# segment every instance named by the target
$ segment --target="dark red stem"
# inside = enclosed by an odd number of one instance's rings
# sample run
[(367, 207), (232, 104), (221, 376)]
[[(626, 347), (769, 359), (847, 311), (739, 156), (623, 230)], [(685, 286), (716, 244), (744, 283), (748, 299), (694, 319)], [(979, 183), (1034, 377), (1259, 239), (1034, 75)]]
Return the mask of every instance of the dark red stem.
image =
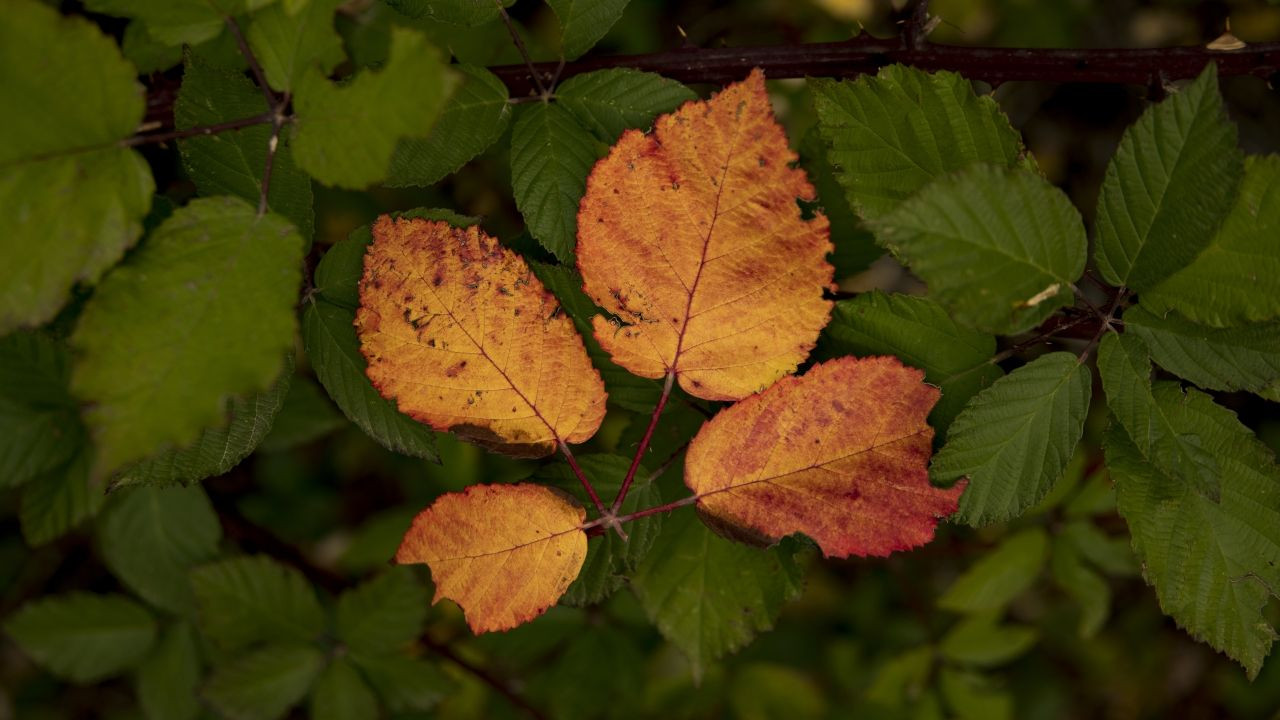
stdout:
[(606, 511), (605, 506), (569, 448), (562, 440), (559, 443), (559, 448), (566, 459), (574, 475), (578, 478), (594, 505), (597, 511), (602, 517), (611, 514)]
[(674, 372), (668, 372), (662, 392), (651, 416), (649, 423), (641, 440), (625, 477), (611, 507), (610, 514), (616, 515), (624, 501), (650, 442), (663, 411), (673, 389), (675, 376)]

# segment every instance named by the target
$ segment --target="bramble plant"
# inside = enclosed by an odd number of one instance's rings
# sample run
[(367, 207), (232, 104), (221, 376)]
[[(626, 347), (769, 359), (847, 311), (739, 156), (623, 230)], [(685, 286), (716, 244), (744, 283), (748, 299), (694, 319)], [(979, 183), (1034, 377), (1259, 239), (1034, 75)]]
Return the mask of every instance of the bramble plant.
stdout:
[[(1113, 584), (1141, 575), (1164, 616), (1257, 678), (1272, 648), (1280, 579), (1280, 472), (1273, 451), (1235, 411), (1280, 402), (1280, 155), (1245, 155), (1219, 89), (1219, 74), (1274, 73), (1275, 43), (1238, 48), (1227, 39), (1176, 55), (1183, 81), (1127, 127), (1107, 165), (1090, 220), (1048, 176), (994, 98), (948, 67), (963, 49), (930, 45), (928, 4), (912, 4), (893, 56), (868, 37), (825, 49), (879, 63), (827, 73), (797, 70), (788, 51), (688, 54), (679, 68), (662, 55), (581, 60), (625, 12), (626, 0), (547, 0), (559, 63), (534, 64), (509, 1), (85, 0), (83, 18), (34, 0), (11, 0), (0, 18), (0, 215), (0, 487), (8, 488), (31, 560), (2, 599), (4, 632), (37, 666), (74, 685), (130, 676), (137, 709), (148, 718), (279, 718), (303, 701), (314, 718), (625, 715), (629, 673), (660, 666), (638, 715), (718, 716), (668, 678), (725, 685), (721, 663), (774, 624), (787, 602), (832, 603), (801, 588), (823, 558), (867, 558), (867, 572), (895, 572), (915, 624), (875, 660), (832, 650), (830, 664), (865, 674), (849, 702), (887, 717), (1015, 717), (1048, 703), (1001, 688), (997, 668), (1063, 638), (1032, 624), (1070, 626), (1069, 642), (1094, 641), (1109, 619)], [(829, 716), (817, 684), (790, 666), (757, 658), (735, 667), (728, 701), (736, 717)], [(415, 190), (323, 224), (315, 209), (393, 190), (465, 183), (467, 167), (498, 162), (511, 180), (492, 203), (455, 203), (470, 212), (512, 203), (525, 229), (440, 207), (451, 195)], [(360, 498), (362, 527), (304, 549), (298, 528), (342, 522), (333, 493), (323, 509), (297, 490), (307, 476), (360, 475), (366, 465), (411, 489)], [(971, 536), (981, 554), (943, 572), (925, 602), (898, 565), (939, 535), (942, 552)], [(920, 283), (851, 292), (845, 283), (887, 252)], [(51, 568), (73, 556), (81, 527), (112, 577), (69, 582)], [(812, 127), (791, 129), (765, 79), (811, 74), (797, 90)], [(524, 64), (486, 69), (466, 45), (507, 36)], [(284, 462), (353, 425), (364, 435), (315, 461)], [(1016, 609), (1045, 569), (1065, 603)], [(494, 671), (508, 653), (538, 679), (527, 689)], [(1066, 51), (1043, 51), (1064, 75), (1093, 72)], [(1100, 59), (1096, 71), (1132, 78), (1117, 56)], [(701, 94), (648, 65), (712, 86)], [(484, 707), (481, 688), (506, 699)]]

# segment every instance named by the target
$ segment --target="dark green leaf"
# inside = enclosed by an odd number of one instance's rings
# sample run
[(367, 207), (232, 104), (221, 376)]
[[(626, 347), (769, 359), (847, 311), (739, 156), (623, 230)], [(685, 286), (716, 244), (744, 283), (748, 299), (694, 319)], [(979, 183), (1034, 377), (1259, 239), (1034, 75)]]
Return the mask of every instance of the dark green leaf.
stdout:
[(19, 331), (0, 338), (0, 487), (16, 487), (38, 476), (52, 472), (68, 463), (86, 439), (78, 415), (78, 406), (67, 392), (70, 358), (65, 346), (45, 334)]
[(193, 628), (185, 622), (178, 622), (171, 626), (163, 635), (158, 645), (139, 667), (136, 677), (135, 688), (143, 714), (150, 720), (195, 720), (200, 710), (198, 699), (198, 687), (201, 677), (201, 665)]
[(225, 421), (225, 397), (266, 390), (279, 374), (285, 352), (292, 347), (303, 241), (289, 223), (272, 213), (259, 217), (245, 201), (228, 197), (195, 200), (163, 223), (136, 254), (106, 277), (80, 316), (71, 344), (80, 352), (72, 377), (72, 393), (93, 405), (84, 413), (96, 445), (95, 475), (101, 476), (170, 445), (192, 444), (203, 429)]
[(612, 145), (626, 129), (649, 130), (658, 115), (671, 112), (686, 102), (698, 99), (696, 94), (680, 83), (657, 74), (624, 68), (614, 68), (581, 74), (570, 78), (555, 89), (558, 103), (571, 112), (581, 126), (590, 129), (601, 142)]
[(429, 604), (428, 595), (409, 567), (399, 566), (389, 569), (379, 576), (341, 595), (338, 602), (336, 622), (337, 637), (353, 652), (361, 654), (382, 654), (402, 650), (414, 642), (421, 633)]
[(1048, 548), (1048, 537), (1041, 528), (1031, 528), (1011, 536), (993, 551), (986, 554), (956, 580), (938, 600), (939, 607), (952, 611), (968, 613), (998, 609), (1006, 605), (1034, 583), (1045, 562)]
[(107, 565), (124, 584), (153, 605), (180, 614), (190, 613), (195, 607), (188, 575), (191, 568), (216, 556), (222, 535), (220, 522), (202, 488), (176, 488), (137, 487), (119, 490), (113, 493), (98, 522), (99, 548)]
[(1108, 169), (1100, 192), (1094, 260), (1103, 277), (1114, 286), (1126, 286), (1143, 293), (1188, 264), (1207, 246), (1228, 211), (1242, 171), (1242, 156), (1236, 145), (1236, 127), (1227, 119), (1218, 90), (1216, 63), (1210, 63), (1194, 83), (1165, 101), (1147, 110), (1125, 133)]
[(82, 448), (67, 462), (32, 479), (24, 486), (19, 513), (22, 534), (28, 544), (33, 547), (45, 544), (65, 534), (96, 514), (101, 507), (105, 496), (101, 486), (90, 482), (89, 470), (90, 460), (88, 448)]
[(947, 705), (957, 720), (1011, 720), (1014, 716), (1014, 706), (1013, 697), (1007, 692), (1001, 691), (987, 678), (979, 674), (943, 667), (939, 675), (939, 686)]
[(301, 77), (310, 67), (315, 67), (326, 76), (345, 58), (341, 39), (333, 28), (334, 13), (341, 0), (307, 0), (299, 11), (293, 12), (282, 3), (273, 4), (254, 14), (247, 31), (247, 39), (271, 87), (284, 93), (293, 90)]
[(237, 0), (216, 4), (203, 0), (86, 0), (85, 5), (88, 10), (102, 14), (135, 18), (144, 22), (154, 39), (168, 45), (197, 45), (218, 35), (224, 27), (223, 11), (232, 14), (248, 10), (249, 6), (263, 4), (257, 0)]
[(1107, 573), (1116, 576), (1136, 576), (1139, 572), (1128, 538), (1114, 537), (1107, 534), (1092, 522), (1077, 520), (1068, 523), (1062, 528), (1059, 541), (1068, 543), (1078, 551), (1080, 556)]
[(572, 60), (577, 58), (596, 44), (621, 17), (630, 0), (545, 0), (554, 11), (560, 23), (562, 56), (566, 59)]
[(890, 249), (929, 285), (930, 294), (962, 324), (992, 333), (1013, 334), (1033, 328), (1060, 307), (1073, 303), (1072, 284), (1084, 270), (1087, 243), (1081, 218), (1066, 195), (1038, 175), (1026, 170), (1011, 171), (988, 165), (981, 165), (935, 180), (892, 211), (869, 223), (880, 242)]
[(828, 717), (828, 707), (821, 688), (811, 675), (794, 667), (781, 664), (757, 662), (740, 667), (736, 672), (730, 690), (730, 705), (734, 711), (734, 717), (743, 720), (817, 720)]
[(1083, 638), (1093, 637), (1103, 626), (1110, 612), (1111, 592), (1104, 578), (1085, 564), (1078, 551), (1072, 543), (1059, 539), (1053, 545), (1050, 562), (1051, 573), (1056, 584), (1080, 606), (1080, 618), (1078, 626), (1078, 635)]
[(1023, 654), (1035, 644), (1037, 633), (1035, 629), (1024, 626), (1000, 624), (998, 612), (985, 612), (972, 615), (963, 619), (951, 628), (940, 642), (939, 649), (943, 657), (953, 662), (984, 667), (1001, 665)]
[(1063, 475), (1081, 437), (1091, 395), (1091, 372), (1070, 353), (1058, 352), (1044, 355), (998, 380), (974, 397), (952, 425), (945, 445), (933, 458), (929, 471), (934, 482), (949, 485), (961, 478), (968, 478), (968, 485), (962, 497), (956, 517), (971, 525), (979, 526), (1016, 517), (1042, 499)]
[(1196, 324), (1172, 312), (1162, 317), (1137, 306), (1125, 311), (1124, 318), (1126, 331), (1141, 337), (1150, 350), (1152, 359), (1163, 368), (1190, 381), (1203, 388), (1224, 391), (1246, 390), (1280, 402), (1280, 322), (1218, 329)]
[(132, 63), (139, 75), (148, 75), (152, 73), (164, 71), (176, 66), (182, 62), (183, 51), (181, 46), (165, 44), (155, 39), (142, 21), (134, 20), (127, 25), (121, 44), (123, 56)]
[(1033, 165), (1018, 135), (991, 97), (977, 97), (967, 79), (950, 72), (927, 73), (895, 64), (881, 69), (875, 77), (865, 75), (852, 82), (811, 78), (808, 84), (814, 96), (820, 133), (829, 150), (828, 158), (853, 207), (867, 219), (880, 216), (937, 177), (981, 161), (1008, 167)]
[(594, 627), (572, 640), (543, 677), (544, 684), (534, 687), (545, 699), (542, 703), (550, 708), (552, 716), (558, 718), (588, 718), (609, 716), (608, 707), (632, 707), (639, 700), (640, 686), (631, 675), (637, 667), (643, 667), (644, 657), (631, 639), (614, 627)]
[(926, 298), (873, 291), (836, 303), (830, 322), (824, 330), (817, 355), (823, 359), (843, 355), (894, 355), (910, 366), (925, 370), (925, 381), (940, 387), (943, 395), (930, 414), (929, 422), (943, 438), (952, 422), (974, 395), (1002, 376), (1003, 371), (990, 360), (996, 353), (996, 340), (991, 335), (968, 329), (954, 322), (940, 305)]
[(289, 390), (280, 412), (271, 425), (271, 430), (263, 440), (260, 447), (262, 451), (273, 452), (285, 450), (314, 441), (346, 425), (346, 420), (337, 410), (316, 382), (305, 376), (295, 376), (289, 384)]
[(531, 234), (562, 263), (572, 263), (576, 239), (577, 215), (580, 201), (585, 190), (587, 176), (600, 154), (601, 146), (587, 130), (580, 126), (569, 111), (557, 104), (534, 103), (520, 111), (512, 133), (511, 161), (512, 185), (517, 205)]
[(883, 248), (876, 244), (874, 236), (864, 225), (849, 203), (826, 156), (826, 148), (816, 126), (806, 133), (799, 147), (800, 163), (806, 170), (817, 192), (817, 198), (814, 205), (822, 210), (830, 224), (830, 237), (835, 249), (829, 258), (835, 269), (834, 277), (838, 281), (863, 271), (873, 262), (884, 254)]
[(132, 134), (144, 115), (143, 93), (132, 67), (112, 40), (83, 18), (62, 16), (55, 8), (30, 0), (6, 2), (0, 30), (0, 106), (8, 109), (0, 115), (0, 221), (5, 229), (0, 241), (0, 336), (17, 327), (41, 325), (54, 317), (76, 283), (94, 284), (137, 239), (155, 187), (149, 169), (139, 153), (115, 144)]
[(396, 146), (386, 184), (392, 187), (433, 185), (486, 150), (501, 137), (510, 122), (511, 112), (507, 88), (498, 78), (484, 68), (460, 64), (455, 68), (461, 81), (444, 106), (439, 118), (425, 138), (402, 138)]
[(325, 617), (311, 586), (298, 571), (261, 556), (248, 556), (230, 559), (197, 568), (190, 573), (191, 586), (196, 596), (201, 627), (205, 634), (221, 647), (230, 650), (240, 649), (259, 641), (313, 641), (325, 629)]
[(92, 683), (120, 673), (137, 664), (153, 645), (156, 633), (155, 621), (143, 606), (123, 596), (73, 593), (46, 597), (26, 605), (5, 622), (4, 629), (22, 649), (39, 664), (60, 677), (79, 683)]
[(203, 696), (213, 707), (226, 716), (238, 720), (273, 720), (283, 717), (288, 709), (304, 698), (323, 667), (324, 657), (319, 650), (308, 645), (294, 644), (278, 644), (264, 647), (217, 669), (204, 687)]
[[(499, 15), (498, 4), (492, 0), (383, 0), (391, 7), (411, 18), (429, 18), (445, 23), (466, 26), (482, 25), (497, 19)], [(502, 0), (501, 5), (509, 8), (516, 0)]]
[(310, 706), (310, 717), (314, 720), (365, 720), (379, 716), (377, 698), (352, 664), (347, 659), (339, 658), (333, 661), (320, 676), (311, 697)]
[(353, 660), (387, 706), (394, 712), (428, 711), (455, 691), (455, 684), (439, 667), (421, 659), (406, 656), (392, 655), (365, 656), (355, 655)]

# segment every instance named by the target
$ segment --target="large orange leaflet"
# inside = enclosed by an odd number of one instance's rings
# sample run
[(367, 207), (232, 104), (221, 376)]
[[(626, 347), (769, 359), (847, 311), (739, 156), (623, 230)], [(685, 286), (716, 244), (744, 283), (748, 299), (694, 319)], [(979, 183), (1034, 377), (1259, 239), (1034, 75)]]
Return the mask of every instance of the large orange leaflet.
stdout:
[(469, 625), (474, 633), (510, 629), (541, 614), (556, 602), (578, 575), (587, 553), (587, 537), (581, 526), (586, 512), (576, 501), (552, 489), (532, 484), (470, 486), (463, 492), (443, 495), (415, 518), (396, 555), (396, 563), (429, 563), (436, 588), (435, 602), (444, 597), (456, 601), (463, 609)]
[(592, 437), (605, 414), (606, 397), (600, 376), (591, 363), (581, 339), (552, 294), (544, 289), (522, 258), (476, 228), (455, 228), (444, 222), (383, 217), (373, 226), (373, 243), (367, 251), (355, 323), (372, 382), (381, 394), (396, 401), (400, 411), (439, 430), (450, 430), (470, 440), (515, 456), (541, 456), (553, 452), (559, 443), (579, 443)]
[(656, 378), (672, 372), (687, 392), (706, 399), (736, 400), (763, 389), (804, 361), (829, 315), (831, 304), (821, 298), (834, 273), (824, 256), (831, 250), (825, 216), (802, 219), (796, 199), (812, 199), (815, 192), (802, 171), (790, 166), (797, 160), (772, 112), (761, 71), (755, 70), (746, 81), (729, 86), (709, 101), (688, 103), (675, 112), (658, 118), (651, 134), (628, 130), (591, 172), (578, 217), (577, 260), (586, 291), (598, 305), (621, 321), (618, 325), (598, 315), (594, 320), (595, 335), (615, 362), (639, 376)]
[(698, 510), (709, 525), (739, 538), (771, 542), (798, 531), (817, 541), (826, 556), (882, 556), (929, 542), (939, 519), (955, 512), (964, 483), (945, 489), (930, 486), (927, 469), (933, 434), (925, 419), (940, 395), (938, 389), (923, 382), (923, 371), (907, 367), (894, 357), (843, 358), (812, 367), (803, 377), (784, 377), (764, 392), (727, 408), (702, 427), (687, 451), (685, 482), (696, 493)]

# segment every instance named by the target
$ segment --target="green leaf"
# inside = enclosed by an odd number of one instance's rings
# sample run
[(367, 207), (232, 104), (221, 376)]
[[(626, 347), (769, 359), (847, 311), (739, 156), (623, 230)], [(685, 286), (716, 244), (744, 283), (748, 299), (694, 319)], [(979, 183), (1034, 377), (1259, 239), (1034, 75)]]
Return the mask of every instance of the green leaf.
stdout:
[(652, 550), (633, 575), (630, 583), (650, 619), (667, 640), (681, 649), (690, 660), (695, 676), (700, 676), (710, 662), (747, 644), (760, 631), (770, 630), (783, 604), (800, 593), (802, 572), (794, 556), (794, 546), (785, 540), (782, 546), (763, 550), (732, 542), (712, 533), (690, 512), (675, 512), (666, 520)]
[(1173, 426), (1164, 409), (1155, 400), (1152, 394), (1150, 355), (1145, 345), (1136, 335), (1108, 333), (1099, 347), (1098, 365), (1109, 409), (1145, 458), (1192, 485), (1216, 503), (1221, 493), (1218, 462), (1203, 446), (1203, 439), (1195, 434), (1180, 434)]
[(112, 40), (83, 18), (62, 16), (55, 8), (30, 0), (7, 2), (0, 28), (0, 107), (11, 108), (0, 116), (0, 221), (6, 229), (0, 239), (0, 336), (17, 327), (41, 325), (54, 317), (76, 283), (94, 284), (137, 240), (155, 188), (150, 171), (140, 154), (115, 144), (132, 134), (144, 115), (144, 95), (133, 68)]
[(417, 658), (397, 655), (362, 656), (357, 654), (352, 659), (392, 712), (428, 711), (456, 691), (455, 684), (438, 666)]
[(64, 595), (48, 596), (27, 604), (5, 622), (4, 628), (22, 650), (43, 667), (62, 678), (72, 682), (88, 684), (119, 674), (138, 663), (146, 654), (155, 640), (156, 630), (155, 621), (143, 606), (121, 595), (97, 595), (78, 592)]
[(456, 69), (460, 82), (444, 106), (437, 121), (427, 136), (420, 138), (402, 138), (396, 145), (386, 183), (393, 187), (433, 185), (457, 170), (490, 147), (502, 136), (510, 122), (511, 112), (507, 88), (498, 78), (484, 68), (470, 65), (457, 65)]
[[(210, 196), (226, 194), (242, 198), (256, 207), (259, 202), (271, 129), (270, 125), (262, 124), (232, 131), (180, 140), (178, 145), (186, 169), (201, 195)], [(215, 124), (262, 114), (268, 109), (259, 89), (241, 73), (223, 70), (188, 52), (184, 67), (183, 81), (174, 108), (174, 121), (178, 129)], [(296, 166), (289, 141), (283, 136), (274, 156), (268, 195), (268, 207), (292, 222), (306, 240), (314, 234), (313, 198), (310, 178)]]
[(955, 517), (975, 527), (1016, 517), (1042, 499), (1062, 477), (1083, 433), (1091, 395), (1091, 370), (1070, 353), (1056, 352), (1042, 356), (997, 381), (974, 397), (951, 426), (946, 445), (934, 456), (930, 468), (932, 481), (948, 486), (963, 477), (969, 480)]
[[(1249, 157), (1245, 163), (1244, 178), (1234, 202), (1216, 235), (1193, 261), (1142, 295), (1143, 304), (1158, 315), (1175, 310), (1195, 322), (1220, 327), (1280, 319), (1280, 245), (1273, 240), (1280, 235), (1280, 156)], [(1215, 194), (1222, 191), (1207, 184), (1208, 178), (1198, 177), (1196, 182)]]
[(201, 677), (201, 665), (193, 629), (184, 621), (171, 626), (163, 635), (158, 645), (139, 667), (136, 677), (135, 688), (140, 706), (147, 720), (195, 720), (199, 715), (198, 688)]
[(286, 92), (293, 90), (303, 73), (314, 66), (325, 76), (345, 59), (341, 38), (333, 29), (334, 14), (340, 0), (307, 0), (300, 11), (292, 12), (281, 4), (272, 5), (255, 14), (247, 31), (247, 40), (260, 63), (269, 85), (277, 91)]
[(341, 86), (333, 84), (315, 67), (308, 68), (299, 80), (294, 103), (296, 114), (294, 148), (298, 165), (324, 184), (359, 190), (386, 178), (397, 142), (403, 137), (427, 137), (458, 79), (420, 32), (394, 26), (391, 31), (390, 57), (385, 65), (376, 70), (363, 69)]
[(736, 672), (730, 690), (729, 701), (737, 720), (816, 720), (827, 717), (828, 706), (822, 690), (810, 675), (788, 665), (757, 662), (743, 666)]
[(958, 720), (1011, 720), (1014, 716), (1014, 706), (1013, 697), (1008, 693), (997, 689), (989, 679), (979, 674), (943, 667), (939, 675), (939, 686), (947, 705)]
[(1255, 678), (1277, 634), (1261, 612), (1280, 584), (1280, 472), (1273, 454), (1229, 411), (1215, 404), (1208, 395), (1194, 390), (1183, 391), (1174, 383), (1161, 382), (1152, 389), (1155, 401), (1179, 435), (1195, 435), (1220, 468), (1221, 497), (1215, 504), (1190, 484), (1147, 461), (1129, 435), (1116, 423), (1108, 433), (1105, 445), (1107, 465), (1116, 483), (1119, 511), (1128, 524), (1145, 579), (1155, 587), (1162, 610), (1191, 634), (1238, 661)]
[(1138, 566), (1127, 538), (1115, 537), (1109, 535), (1092, 522), (1078, 520), (1067, 523), (1061, 530), (1060, 541), (1068, 543), (1079, 552), (1080, 556), (1108, 574), (1123, 577), (1138, 576)]
[(280, 411), (271, 425), (271, 430), (263, 439), (259, 449), (269, 452), (281, 451), (309, 443), (346, 425), (347, 421), (337, 410), (316, 382), (305, 376), (295, 376), (292, 380)]
[(1227, 118), (1218, 89), (1216, 63), (1210, 62), (1197, 80), (1176, 95), (1144, 112), (1137, 122), (1126, 131), (1106, 173), (1100, 193), (1094, 259), (1099, 271), (1110, 284), (1145, 292), (1191, 262), (1210, 241), (1227, 212), (1242, 172), (1242, 155), (1236, 145), (1236, 128)]
[(1095, 636), (1105, 623), (1110, 612), (1111, 600), (1111, 591), (1104, 578), (1085, 564), (1074, 544), (1059, 538), (1053, 545), (1050, 561), (1050, 570), (1056, 584), (1080, 606), (1080, 618), (1077, 632), (1080, 637), (1087, 638)]
[[(86, 0), (85, 8), (95, 13), (134, 18), (143, 22), (155, 40), (167, 45), (197, 45), (218, 35), (224, 27), (224, 20), (217, 4), (202, 0)], [(260, 5), (264, 3), (253, 0), (243, 0), (226, 4), (225, 12), (232, 13), (244, 10), (246, 5)]]
[(511, 159), (512, 187), (517, 205), (531, 234), (563, 264), (572, 264), (576, 242), (577, 213), (589, 173), (600, 155), (600, 145), (589, 132), (579, 125), (570, 112), (557, 104), (533, 103), (520, 112), (512, 132)]
[(875, 77), (863, 76), (852, 82), (813, 78), (807, 82), (814, 96), (820, 133), (829, 150), (828, 158), (853, 207), (869, 220), (885, 213), (937, 177), (979, 162), (1008, 166), (1034, 167), (1017, 134), (992, 98), (976, 96), (968, 79), (951, 72), (926, 73), (900, 65), (883, 67)]
[(64, 345), (43, 333), (18, 331), (0, 338), (0, 403), (0, 488), (19, 486), (38, 476), (54, 471), (68, 463), (84, 442), (85, 435), (79, 419), (79, 407), (67, 392), (70, 362), (70, 355)]
[(824, 330), (818, 355), (826, 358), (849, 354), (860, 355), (895, 355), (908, 365), (924, 370), (926, 381), (941, 388), (942, 397), (929, 415), (929, 422), (942, 438), (957, 416), (974, 395), (1002, 376), (1003, 371), (990, 360), (996, 354), (996, 340), (991, 335), (971, 330), (955, 323), (941, 306), (927, 298), (873, 291), (836, 303), (831, 320)]
[(1172, 312), (1162, 317), (1138, 305), (1125, 311), (1124, 318), (1126, 332), (1135, 334), (1145, 342), (1154, 361), (1163, 368), (1203, 388), (1230, 392), (1242, 390), (1255, 393), (1272, 400), (1280, 401), (1280, 322), (1276, 322), (1219, 329), (1196, 324)]
[[(645, 559), (658, 536), (662, 523), (661, 515), (654, 515), (625, 524), (629, 540), (624, 541), (612, 531), (590, 541), (586, 558), (577, 578), (567, 589), (560, 602), (579, 607), (597, 604), (609, 596), (625, 582), (625, 578)], [(578, 455), (577, 460), (599, 496), (608, 504), (617, 494), (631, 462), (630, 458), (614, 455)], [(586, 505), (590, 502), (580, 482), (565, 462), (542, 467), (533, 477), (537, 481), (554, 486), (571, 494)], [(641, 465), (620, 511), (625, 514), (661, 504), (661, 498), (655, 485), (647, 480), (649, 473)]]
[(630, 0), (545, 0), (557, 16), (561, 30), (561, 45), (563, 59), (574, 60), (593, 47), (621, 17)]
[(333, 660), (320, 676), (310, 700), (310, 717), (314, 720), (364, 720), (378, 716), (378, 703), (374, 693), (349, 661), (342, 658)]
[(1048, 549), (1048, 538), (1043, 529), (1037, 527), (1024, 530), (1007, 538), (999, 547), (987, 554), (961, 575), (938, 600), (938, 606), (944, 609), (964, 613), (994, 610), (1005, 606), (1034, 583), (1045, 562)]
[(273, 213), (260, 217), (243, 200), (228, 198), (197, 199), (168, 218), (129, 261), (112, 272), (86, 304), (71, 340), (79, 355), (72, 377), (73, 394), (92, 405), (84, 414), (98, 448), (94, 475), (100, 476), (170, 445), (192, 444), (203, 429), (223, 421), (226, 396), (265, 390), (279, 374), (285, 352), (292, 347), (302, 242), (293, 227)]
[(604, 381), (610, 404), (639, 413), (651, 413), (661, 393), (661, 385), (659, 381), (639, 377), (616, 365), (595, 339), (591, 322), (591, 317), (604, 313), (585, 293), (580, 275), (572, 269), (561, 265), (552, 265), (534, 261), (529, 263), (530, 268), (547, 289), (556, 295), (562, 307), (572, 320), (582, 339), (588, 354)]
[(22, 495), (19, 516), (23, 536), (29, 546), (34, 547), (45, 544), (64, 535), (97, 513), (103, 504), (104, 494), (100, 485), (89, 483), (90, 456), (87, 448), (83, 448), (64, 464), (36, 477), (26, 484)]
[(939, 647), (942, 656), (953, 662), (981, 667), (997, 666), (1008, 662), (1028, 651), (1035, 644), (1038, 634), (1034, 628), (1015, 625), (1000, 625), (998, 612), (984, 612), (969, 616), (956, 623), (941, 640)]
[(1081, 217), (1066, 195), (1038, 175), (1026, 170), (1008, 170), (982, 164), (934, 181), (891, 212), (869, 223), (878, 239), (929, 285), (930, 293), (959, 323), (996, 334), (1013, 334), (1033, 328), (1059, 308), (1073, 303), (1072, 284), (1084, 270), (1087, 243)]
[(868, 230), (850, 205), (826, 155), (826, 148), (816, 125), (806, 132), (798, 149), (801, 166), (805, 168), (818, 196), (812, 206), (820, 209), (830, 222), (830, 237), (835, 249), (828, 258), (835, 269), (834, 277), (838, 281), (864, 271), (876, 260), (884, 255), (884, 250), (876, 244), (873, 233)]
[(285, 367), (273, 386), (265, 392), (231, 399), (227, 406), (225, 425), (206, 427), (192, 444), (179, 448), (170, 448), (123, 470), (112, 479), (112, 488), (118, 488), (135, 485), (170, 485), (195, 483), (207, 478), (225, 474), (251, 454), (266, 437), (283, 405), (291, 384), (293, 361), (287, 354)]
[(876, 676), (866, 691), (866, 699), (878, 705), (891, 708), (900, 708), (920, 697), (927, 688), (934, 663), (935, 653), (933, 648), (928, 646), (912, 649), (881, 662)]
[(645, 659), (631, 639), (617, 628), (602, 626), (592, 628), (573, 639), (542, 678), (544, 682), (530, 689), (547, 698), (540, 703), (549, 708), (554, 718), (585, 718), (609, 716), (601, 710), (610, 706), (619, 708), (634, 707), (639, 700), (641, 685), (634, 680), (635, 669), (644, 666)]
[(246, 556), (222, 561), (197, 568), (190, 573), (190, 581), (196, 597), (202, 631), (218, 645), (228, 650), (240, 649), (259, 641), (313, 641), (325, 628), (324, 614), (310, 585), (298, 571), (261, 556)]
[[(471, 26), (482, 25), (497, 19), (499, 15), (498, 4), (492, 0), (384, 0), (387, 4), (408, 17), (415, 18), (427, 18), (454, 25)], [(502, 0), (501, 5), (508, 8), (514, 4), (515, 0)]]
[(366, 654), (388, 653), (403, 649), (414, 642), (421, 633), (429, 604), (429, 597), (410, 569), (401, 566), (395, 567), (351, 590), (344, 592), (338, 600), (336, 623), (337, 636), (352, 652)]
[(134, 65), (138, 75), (146, 75), (167, 70), (182, 63), (183, 47), (164, 44), (154, 39), (143, 22), (135, 20), (129, 23), (125, 30), (121, 43), (121, 51), (124, 57)]
[(195, 607), (188, 577), (191, 568), (216, 556), (222, 535), (220, 522), (202, 488), (171, 488), (139, 487), (119, 490), (112, 494), (98, 522), (98, 546), (108, 567), (129, 588), (153, 605), (180, 614), (186, 614)]
[(307, 645), (293, 644), (280, 644), (267, 646), (217, 669), (204, 687), (203, 696), (211, 705), (225, 716), (239, 720), (273, 720), (284, 716), (288, 709), (304, 698), (323, 667), (324, 657), (319, 650)]
[(590, 130), (603, 143), (613, 145), (626, 129), (649, 130), (658, 115), (674, 111), (685, 102), (696, 100), (698, 96), (681, 83), (656, 74), (625, 68), (614, 68), (585, 73), (571, 77), (556, 88), (557, 103), (571, 112), (581, 126)]

